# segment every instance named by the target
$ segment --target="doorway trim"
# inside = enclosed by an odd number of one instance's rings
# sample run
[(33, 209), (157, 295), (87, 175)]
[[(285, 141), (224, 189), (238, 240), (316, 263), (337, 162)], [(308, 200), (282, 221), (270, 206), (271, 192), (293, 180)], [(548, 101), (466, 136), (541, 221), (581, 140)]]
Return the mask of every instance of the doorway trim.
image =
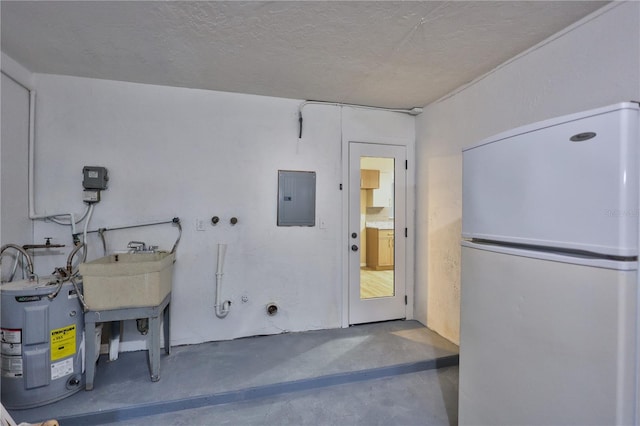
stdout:
[[(407, 304), (405, 271), (407, 238), (406, 230), (406, 147), (398, 145), (351, 143), (349, 147), (350, 167), (350, 207), (349, 212), (351, 244), (352, 251), (349, 260), (349, 325), (396, 319), (405, 319)], [(367, 198), (375, 195), (376, 190), (363, 198), (362, 184), (363, 180), (362, 175), (363, 169), (378, 169), (379, 188), (383, 191), (391, 191), (393, 198), (392, 205), (389, 195), (378, 205), (386, 205), (392, 209), (388, 213), (392, 215), (392, 231), (382, 231), (383, 239), (379, 239), (376, 233), (375, 243), (370, 240), (369, 229), (363, 221), (363, 216), (366, 211)], [(379, 252), (372, 259), (369, 249), (385, 242), (389, 244), (388, 234), (393, 235), (393, 249), (386, 248), (387, 255), (392, 254), (391, 288), (373, 297), (363, 297), (363, 273), (362, 263), (365, 253), (367, 265), (377, 264)], [(373, 163), (365, 164), (363, 159), (378, 160)], [(393, 189), (387, 186), (393, 181)], [(383, 262), (389, 262), (388, 256)], [(386, 274), (382, 272), (377, 273), (372, 274)]]
[(406, 293), (407, 297), (406, 314), (406, 320), (414, 318), (415, 257), (415, 238), (416, 234), (415, 219), (415, 142), (415, 137), (379, 137), (355, 138), (343, 133), (342, 140), (342, 237), (340, 240), (342, 245), (342, 305), (341, 326), (345, 328), (349, 327), (349, 258), (350, 252), (349, 229), (349, 196), (350, 192), (349, 181), (349, 147), (351, 142), (404, 146), (407, 154), (406, 195), (406, 226), (408, 230), (405, 246), (406, 259), (405, 264)]

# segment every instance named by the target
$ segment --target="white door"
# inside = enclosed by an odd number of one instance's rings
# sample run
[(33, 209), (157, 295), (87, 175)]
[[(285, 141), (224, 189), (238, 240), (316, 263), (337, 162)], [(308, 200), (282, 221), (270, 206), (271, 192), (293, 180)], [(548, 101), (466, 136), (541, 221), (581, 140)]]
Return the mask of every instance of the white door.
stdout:
[(400, 146), (359, 143), (351, 142), (349, 149), (349, 324), (354, 324), (404, 318), (406, 314), (405, 270), (406, 245), (406, 147)]

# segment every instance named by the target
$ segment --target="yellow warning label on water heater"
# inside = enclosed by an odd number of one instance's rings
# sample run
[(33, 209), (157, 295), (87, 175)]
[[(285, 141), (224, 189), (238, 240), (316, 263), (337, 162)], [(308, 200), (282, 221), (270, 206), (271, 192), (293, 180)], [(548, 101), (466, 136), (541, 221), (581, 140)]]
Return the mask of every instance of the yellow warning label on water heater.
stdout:
[(76, 353), (76, 325), (70, 325), (68, 326), (51, 330), (51, 337), (50, 341), (51, 347), (51, 361), (53, 361), (73, 355)]

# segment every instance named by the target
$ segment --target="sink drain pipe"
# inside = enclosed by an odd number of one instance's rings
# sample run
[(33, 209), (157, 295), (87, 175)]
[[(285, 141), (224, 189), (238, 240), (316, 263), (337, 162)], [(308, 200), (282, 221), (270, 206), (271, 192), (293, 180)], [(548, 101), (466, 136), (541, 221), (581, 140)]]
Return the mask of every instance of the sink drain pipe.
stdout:
[(231, 300), (226, 300), (221, 303), (221, 291), (223, 272), (223, 267), (227, 244), (218, 244), (218, 255), (217, 262), (216, 281), (215, 304), (215, 313), (218, 318), (222, 318), (226, 317), (230, 310)]

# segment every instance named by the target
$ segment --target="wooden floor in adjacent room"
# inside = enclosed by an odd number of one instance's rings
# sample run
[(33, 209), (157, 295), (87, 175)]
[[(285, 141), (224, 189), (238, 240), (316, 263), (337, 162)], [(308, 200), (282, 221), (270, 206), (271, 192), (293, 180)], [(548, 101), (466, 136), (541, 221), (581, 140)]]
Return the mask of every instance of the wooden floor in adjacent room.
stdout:
[(361, 288), (361, 298), (366, 299), (366, 298), (389, 297), (394, 295), (394, 270), (384, 270), (378, 271), (364, 267), (360, 269)]

